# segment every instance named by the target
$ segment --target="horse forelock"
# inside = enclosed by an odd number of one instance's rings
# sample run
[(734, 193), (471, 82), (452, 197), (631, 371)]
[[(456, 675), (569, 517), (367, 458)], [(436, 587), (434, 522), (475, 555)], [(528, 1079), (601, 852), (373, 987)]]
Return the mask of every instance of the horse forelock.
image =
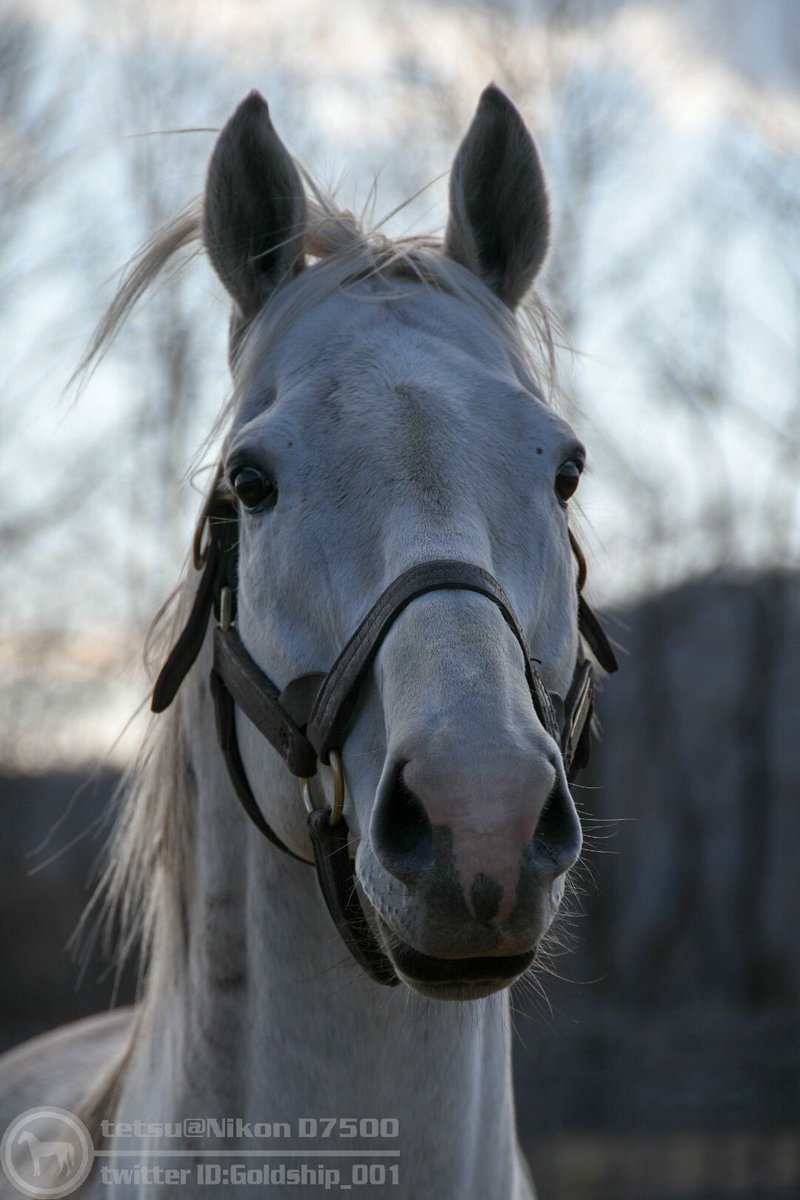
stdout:
[(382, 233), (381, 222), (369, 229), (350, 212), (336, 208), (335, 202), (317, 190), (309, 206), (304, 250), (310, 269), (302, 270), (275, 292), (239, 341), (232, 359), (234, 391), (223, 415), (238, 407), (268, 350), (299, 317), (329, 297), (372, 277), (386, 282), (415, 280), (423, 287), (454, 296), (495, 329), (508, 348), (522, 375), (535, 381), (541, 396), (554, 401), (558, 394), (555, 321), (538, 294), (531, 291), (514, 313), (479, 279), (445, 254), (441, 238), (417, 234), (393, 238)]

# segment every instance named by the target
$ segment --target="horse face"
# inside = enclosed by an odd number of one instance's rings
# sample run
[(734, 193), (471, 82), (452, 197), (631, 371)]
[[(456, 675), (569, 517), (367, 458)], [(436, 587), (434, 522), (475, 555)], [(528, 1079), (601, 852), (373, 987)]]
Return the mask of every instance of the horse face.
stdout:
[[(287, 235), (306, 220), (301, 188), (263, 109), (250, 97), (222, 133), (210, 171), (206, 205), (208, 249), (235, 302), (234, 339), (247, 335), (237, 366), (241, 402), (224, 454), (226, 476), (241, 502), (237, 625), (250, 653), (279, 685), (305, 673), (326, 672), (357, 624), (392, 580), (414, 563), (441, 558), (465, 560), (487, 569), (503, 584), (549, 690), (566, 694), (577, 650), (576, 593), (564, 498), (582, 465), (584, 453), (571, 430), (545, 406), (521, 359), (508, 312), (542, 262), (547, 222), (540, 168), (528, 133), (504, 96), (486, 92), (454, 166), (447, 238), (435, 284), (412, 279), (396, 268), (354, 273), (343, 286), (330, 286), (334, 261), (304, 271)], [(342, 751), (347, 785), (346, 809), (366, 911), (401, 977), (418, 991), (443, 998), (485, 996), (525, 970), (560, 901), (566, 872), (578, 856), (582, 837), (558, 749), (535, 715), (519, 645), (495, 604), (472, 592), (438, 591), (414, 600), (393, 623), (360, 690), (354, 719)], [(281, 836), (302, 851), (298, 806), (275, 806), (259, 780), (284, 781), (281, 764), (244, 718), (238, 720), (243, 759), (257, 795)], [(284, 207), (271, 218), (283, 235), (236, 244), (246, 207), (251, 230), (259, 206), (241, 198), (256, 173), (246, 155), (262, 158), (261, 173)]]

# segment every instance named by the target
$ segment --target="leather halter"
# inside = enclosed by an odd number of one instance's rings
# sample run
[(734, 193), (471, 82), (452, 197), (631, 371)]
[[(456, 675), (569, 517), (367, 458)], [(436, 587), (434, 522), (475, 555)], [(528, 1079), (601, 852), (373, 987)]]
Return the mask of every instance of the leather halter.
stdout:
[[(291, 850), (268, 824), (253, 795), (239, 749), (235, 716), (237, 705), (280, 755), (289, 771), (303, 781), (312, 777), (340, 751), (349, 730), (361, 681), (395, 619), (412, 600), (436, 590), (467, 590), (481, 594), (497, 606), (521, 648), (532, 702), (540, 721), (559, 746), (569, 782), (588, 763), (593, 705), (593, 666), (580, 648), (567, 699), (549, 694), (527, 649), (526, 640), (509, 601), (497, 580), (477, 565), (455, 560), (426, 560), (407, 569), (387, 587), (353, 633), (328, 673), (300, 676), (280, 691), (247, 652), (234, 625), (238, 577), (239, 509), (231, 496), (222, 491), (219, 472), (194, 538), (194, 565), (202, 574), (187, 623), (167, 658), (154, 687), (151, 710), (159, 714), (170, 705), (202, 647), (212, 610), (215, 616), (213, 669), (210, 677), (218, 739), (236, 795), (255, 826), (274, 845), (298, 861), (316, 866), (319, 884), (334, 923), (356, 962), (377, 982), (392, 986), (400, 982), (372, 932), (358, 900), (354, 861), (349, 857), (346, 819), (327, 807), (309, 808), (308, 829), (314, 853), (314, 865)], [(578, 630), (599, 664), (609, 673), (618, 670), (615, 655), (599, 623), (582, 595), (587, 565), (571, 532), (570, 542), (578, 563)]]

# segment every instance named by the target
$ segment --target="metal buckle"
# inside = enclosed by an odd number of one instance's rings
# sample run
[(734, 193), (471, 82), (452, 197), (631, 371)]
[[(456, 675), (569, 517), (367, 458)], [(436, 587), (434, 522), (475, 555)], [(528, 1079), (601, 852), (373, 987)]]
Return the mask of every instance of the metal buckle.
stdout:
[(192, 560), (194, 569), (199, 571), (206, 563), (210, 544), (210, 538), (203, 539), (209, 519), (211, 509), (217, 497), (219, 485), (223, 475), (223, 469), (221, 463), (216, 470), (213, 482), (202, 509), (193, 535), (192, 546)]
[(220, 611), (219, 624), (223, 632), (227, 632), (232, 624), (233, 612), (233, 595), (230, 587), (225, 587), (221, 588), (219, 607)]
[(577, 589), (580, 596), (585, 585), (587, 576), (587, 563), (582, 551), (571, 529), (569, 529), (568, 534), (570, 545), (578, 566)]
[[(330, 808), (329, 824), (334, 827), (342, 817), (345, 793), (345, 783), (341, 759), (338, 751), (333, 750), (329, 751), (329, 764), (333, 780), (333, 798)], [(305, 777), (299, 777), (299, 784), (304, 804), (309, 813), (314, 812), (318, 806), (314, 804), (310, 788), (310, 779)]]
[(567, 769), (570, 767), (591, 711), (592, 703), (592, 672), (590, 663), (583, 661), (580, 677), (576, 680), (577, 688), (572, 688), (566, 702), (566, 725), (563, 736), (562, 753)]

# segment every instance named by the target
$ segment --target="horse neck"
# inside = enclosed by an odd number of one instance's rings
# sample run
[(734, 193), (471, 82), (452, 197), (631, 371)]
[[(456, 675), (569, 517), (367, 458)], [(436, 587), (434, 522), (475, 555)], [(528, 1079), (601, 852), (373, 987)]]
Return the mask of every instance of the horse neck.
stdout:
[[(464, 1169), (459, 1195), (471, 1196), (473, 1179), (485, 1190), (473, 1194), (512, 1195), (517, 1166), (510, 1065), (510, 1019), (507, 993), (467, 1005), (430, 1002), (401, 987), (389, 989), (370, 982), (350, 957), (328, 916), (313, 870), (270, 846), (242, 812), (229, 781), (217, 745), (210, 699), (199, 681), (209, 676), (200, 666), (184, 706), (185, 777), (194, 792), (194, 820), (181, 969), (176, 970), (174, 936), (158, 936), (147, 994), (142, 1034), (123, 1095), (120, 1118), (178, 1120), (195, 1110), (254, 1120), (295, 1120), (309, 1116), (399, 1117), (406, 1176), (420, 1155), (427, 1175), (419, 1181), (422, 1192), (447, 1196)], [(296, 784), (279, 765), (271, 786), (291, 803), (302, 804)], [(454, 1168), (454, 1146), (465, 1147), (460, 1168)], [(430, 1190), (438, 1168), (442, 1186)]]

